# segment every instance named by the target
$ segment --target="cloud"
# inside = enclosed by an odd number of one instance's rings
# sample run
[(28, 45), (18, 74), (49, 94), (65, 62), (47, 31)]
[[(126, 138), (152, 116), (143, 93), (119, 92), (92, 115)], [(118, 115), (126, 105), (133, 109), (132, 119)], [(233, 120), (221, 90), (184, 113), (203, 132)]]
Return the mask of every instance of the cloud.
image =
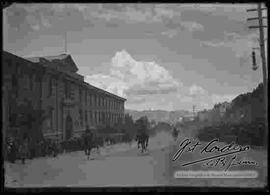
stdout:
[(76, 6), (75, 8), (81, 12), (85, 17), (86, 18), (90, 19), (94, 18), (103, 19), (107, 21), (107, 22), (111, 21), (115, 19), (124, 21), (127, 23), (133, 23), (142, 22), (146, 23), (161, 22), (162, 20), (161, 16), (167, 16), (165, 15), (169, 13), (163, 12), (159, 13), (155, 13), (153, 9), (153, 5), (140, 6), (139, 8), (136, 8), (137, 4), (127, 4), (129, 5), (121, 4), (94, 4), (95, 8), (94, 9), (92, 5), (87, 6), (89, 7), (83, 6)]
[(7, 21), (10, 25), (10, 27), (18, 28), (21, 29), (26, 27), (27, 28), (33, 31), (38, 31), (42, 28), (44, 27), (46, 28), (51, 27), (51, 21), (54, 14), (54, 12), (52, 8), (52, 5), (48, 4), (13, 4), (5, 10), (5, 14), (7, 15)]
[(200, 24), (196, 22), (192, 21), (182, 21), (181, 24), (184, 28), (191, 32), (200, 31), (204, 31), (204, 27)]
[(164, 94), (177, 91), (177, 88), (182, 85), (175, 79), (173, 77), (170, 72), (160, 65), (154, 62), (140, 61), (135, 60), (127, 51), (123, 50), (116, 53), (111, 62), (109, 73), (108, 75), (98, 74), (86, 76), (86, 81), (96, 86), (109, 91), (125, 97), (135, 95)]
[(126, 95), (124, 92), (128, 87), (126, 83), (121, 80), (110, 75), (96, 74), (94, 75), (89, 75), (85, 77), (85, 81), (91, 84), (92, 85), (110, 92), (123, 97), (126, 97)]
[(193, 84), (189, 89), (189, 95), (194, 96), (207, 95), (207, 91), (201, 87), (197, 85)]
[(235, 95), (224, 95), (212, 94), (211, 97), (211, 99), (214, 104), (219, 103), (225, 102), (225, 101), (229, 102), (235, 98), (237, 96)]
[(236, 57), (238, 57), (240, 60), (241, 57), (250, 55), (250, 51), (252, 51), (252, 47), (253, 47), (257, 44), (258, 34), (256, 33), (252, 33), (245, 35), (241, 35), (237, 33), (233, 32), (224, 32), (224, 38), (223, 40), (219, 40), (203, 41), (199, 44), (201, 44), (201, 46), (205, 46), (219, 48), (228, 48), (234, 52)]
[(238, 95), (230, 94), (211, 94), (206, 90), (200, 86), (196, 84), (193, 84), (193, 85), (187, 88), (181, 96), (177, 96), (180, 102), (184, 103), (189, 104), (195, 105), (199, 110), (202, 109), (212, 109), (215, 104), (225, 102), (225, 101), (229, 102), (237, 96)]

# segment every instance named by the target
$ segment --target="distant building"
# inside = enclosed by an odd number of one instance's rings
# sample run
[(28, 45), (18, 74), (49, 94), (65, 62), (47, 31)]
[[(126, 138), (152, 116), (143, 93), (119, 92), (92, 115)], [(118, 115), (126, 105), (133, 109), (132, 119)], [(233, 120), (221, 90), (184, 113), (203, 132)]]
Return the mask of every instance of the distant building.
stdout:
[(16, 119), (18, 115), (18, 105), (24, 105), (31, 104), (34, 109), (40, 109), (45, 112), (46, 118), (42, 125), (42, 132), (44, 137), (55, 138), (61, 140), (65, 140), (84, 132), (87, 126), (97, 129), (106, 125), (111, 126), (124, 120), (124, 103), (126, 99), (95, 87), (85, 82), (83, 76), (77, 73), (78, 69), (71, 56), (66, 54), (55, 56), (29, 58), (25, 59), (4, 51), (2, 54), (3, 80), (3, 87), (2, 85), (3, 96), (2, 101), (4, 105), (3, 118), (5, 122), (5, 134), (10, 133), (11, 129), (16, 126), (18, 132), (21, 128), (16, 124)]
[(199, 121), (203, 122), (216, 123), (223, 121), (223, 117), (224, 117), (227, 111), (227, 110), (231, 108), (231, 104), (227, 102), (223, 102), (223, 103), (216, 104), (213, 109), (209, 110), (205, 110), (198, 112), (197, 116)]
[(227, 110), (231, 108), (231, 104), (227, 102), (224, 102), (220, 104), (219, 105), (218, 107), (220, 116), (223, 117), (225, 114)]
[(195, 115), (191, 114), (187, 115), (186, 114), (183, 118), (182, 116), (182, 122), (187, 122), (194, 121), (196, 117)]
[(210, 117), (209, 111), (205, 110), (198, 112), (197, 116), (199, 121), (202, 122), (206, 122), (210, 121), (209, 117)]

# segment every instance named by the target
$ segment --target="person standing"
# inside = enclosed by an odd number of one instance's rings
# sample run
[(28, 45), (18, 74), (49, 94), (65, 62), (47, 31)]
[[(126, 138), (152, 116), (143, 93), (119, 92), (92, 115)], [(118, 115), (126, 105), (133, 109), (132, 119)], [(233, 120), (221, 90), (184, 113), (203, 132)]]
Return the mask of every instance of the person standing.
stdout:
[(90, 155), (90, 154), (93, 144), (93, 134), (87, 125), (86, 131), (84, 137), (84, 150), (86, 155), (89, 161)]
[(28, 157), (29, 153), (29, 142), (28, 138), (26, 134), (24, 134), (22, 142), (20, 146), (19, 151), (22, 162), (22, 164), (25, 164), (25, 159)]
[(16, 147), (15, 140), (11, 137), (10, 137), (6, 139), (7, 149), (6, 147), (7, 151), (6, 150), (7, 154), (7, 157), (8, 161), (12, 162), (10, 163), (15, 163), (16, 157)]
[(29, 138), (29, 145), (30, 159), (33, 159), (35, 156), (35, 144), (33, 139)]

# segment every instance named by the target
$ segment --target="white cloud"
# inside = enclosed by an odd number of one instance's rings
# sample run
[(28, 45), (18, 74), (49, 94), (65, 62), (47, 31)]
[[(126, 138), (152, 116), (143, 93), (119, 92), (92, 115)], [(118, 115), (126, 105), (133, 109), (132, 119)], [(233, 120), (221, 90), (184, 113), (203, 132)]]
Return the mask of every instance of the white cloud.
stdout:
[(196, 22), (192, 21), (183, 21), (182, 20), (181, 25), (185, 27), (184, 28), (191, 32), (198, 31), (204, 31), (204, 27), (200, 24)]
[(194, 96), (207, 95), (207, 91), (201, 87), (197, 85), (193, 84), (189, 89), (189, 95)]
[(178, 81), (174, 79), (170, 72), (160, 65), (154, 62), (138, 61), (132, 58), (130, 54), (124, 50), (116, 53), (112, 60), (109, 75), (98, 74), (92, 75), (86, 77), (86, 81), (96, 86), (109, 91), (125, 97), (132, 95), (137, 95), (160, 94), (169, 93), (177, 90), (177, 88), (181, 85)]
[(195, 105), (199, 110), (204, 109), (212, 109), (215, 104), (225, 102), (225, 101), (229, 102), (237, 96), (238, 95), (230, 94), (223, 94), (225, 95), (219, 94), (211, 94), (206, 90), (200, 86), (196, 84), (194, 84), (186, 90), (183, 95), (177, 96), (177, 97), (181, 103), (185, 103)]
[(124, 97), (126, 97), (126, 95), (124, 92), (127, 88), (128, 87), (125, 82), (122, 81), (112, 76), (108, 75), (98, 74), (94, 74), (96, 75), (89, 75), (85, 77), (85, 81), (99, 88), (103, 89), (107, 91), (118, 95)]
[(237, 96), (235, 95), (224, 95), (212, 94), (211, 97), (211, 99), (214, 104), (219, 103), (225, 102), (225, 101), (229, 102)]
[(252, 49), (254, 47), (258, 44), (258, 34), (256, 33), (251, 33), (247, 35), (241, 35), (237, 33), (233, 32), (224, 32), (224, 40), (220, 40), (204, 41), (201, 42), (201, 46), (205, 46), (212, 47), (220, 48), (218, 47), (228, 48), (234, 52), (236, 57), (238, 58), (245, 57), (249, 56)]
[[(157, 4), (148, 4), (144, 5), (136, 4), (103, 4), (83, 5), (74, 5), (74, 8), (80, 11), (86, 19), (90, 19), (95, 18), (104, 19), (108, 21), (115, 19), (121, 20), (127, 23), (151, 23), (162, 22), (166, 19), (171, 19), (174, 17), (178, 17), (182, 14), (179, 11), (175, 9), (176, 5), (172, 6), (171, 5)], [(62, 9), (60, 6), (60, 8), (56, 7), (56, 9)]]

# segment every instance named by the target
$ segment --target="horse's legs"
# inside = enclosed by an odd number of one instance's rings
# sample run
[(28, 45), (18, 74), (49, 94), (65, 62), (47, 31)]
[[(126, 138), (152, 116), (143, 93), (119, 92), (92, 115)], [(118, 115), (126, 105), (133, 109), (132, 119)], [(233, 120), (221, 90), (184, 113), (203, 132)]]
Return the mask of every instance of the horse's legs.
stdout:
[(86, 151), (87, 158), (89, 161), (91, 149), (89, 148), (87, 148)]
[(145, 141), (141, 142), (142, 149), (141, 152), (143, 153), (145, 149), (145, 142), (143, 142)]

